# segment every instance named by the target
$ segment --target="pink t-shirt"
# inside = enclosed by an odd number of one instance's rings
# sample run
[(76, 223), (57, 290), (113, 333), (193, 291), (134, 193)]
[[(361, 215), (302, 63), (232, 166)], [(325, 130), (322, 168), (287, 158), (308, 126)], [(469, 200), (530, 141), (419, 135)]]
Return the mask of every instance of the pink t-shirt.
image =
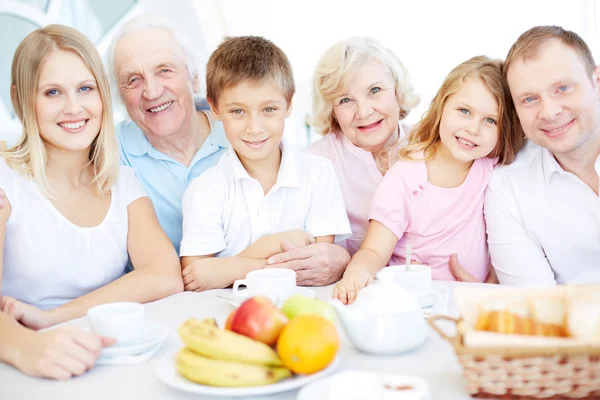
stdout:
[[(342, 133), (330, 133), (312, 144), (306, 149), (310, 153), (322, 156), (331, 160), (335, 168), (340, 185), (352, 231), (351, 237), (340, 243), (352, 255), (359, 249), (368, 229), (368, 216), (375, 191), (382, 180), (383, 176), (377, 166), (371, 153), (353, 144)], [(405, 136), (405, 132), (410, 132), (410, 125), (399, 124), (399, 140)]]
[(456, 280), (448, 268), (449, 257), (456, 252), (460, 264), (479, 281), (484, 281), (488, 275), (490, 261), (486, 237), (486, 230), (483, 212), (484, 193), (492, 175), (497, 159), (482, 158), (475, 160), (464, 182), (456, 188), (443, 188), (428, 183), (426, 164), (422, 161), (398, 161), (385, 175), (374, 196), (369, 218), (379, 221), (394, 233), (399, 239), (388, 265), (405, 264), (406, 243), (411, 243), (413, 260), (431, 267), (433, 279), (440, 280)]

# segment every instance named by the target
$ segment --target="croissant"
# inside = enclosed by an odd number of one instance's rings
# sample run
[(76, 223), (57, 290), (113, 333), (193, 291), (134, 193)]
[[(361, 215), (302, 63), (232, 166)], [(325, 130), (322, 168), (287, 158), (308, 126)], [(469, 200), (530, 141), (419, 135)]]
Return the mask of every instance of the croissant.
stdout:
[(554, 337), (563, 337), (568, 336), (563, 325), (538, 322), (533, 317), (523, 317), (509, 311), (485, 311), (480, 314), (475, 325), (476, 330), (495, 332), (505, 334), (515, 334), (541, 336)]

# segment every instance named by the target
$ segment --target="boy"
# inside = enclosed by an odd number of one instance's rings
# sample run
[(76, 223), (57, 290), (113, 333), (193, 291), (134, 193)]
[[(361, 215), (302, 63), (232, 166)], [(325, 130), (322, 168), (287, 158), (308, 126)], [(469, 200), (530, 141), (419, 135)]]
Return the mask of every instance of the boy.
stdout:
[(334, 170), (329, 160), (321, 157), (295, 151), (282, 142), (285, 120), (290, 114), (295, 87), (290, 64), (284, 53), (270, 41), (260, 37), (246, 36), (226, 39), (211, 56), (207, 65), (207, 98), (215, 118), (221, 121), (231, 147), (218, 163), (191, 183), (183, 198), (183, 236), (180, 252), (185, 289), (197, 291), (230, 286), (234, 280), (244, 278), (248, 272), (265, 267), (267, 258), (282, 251), (280, 245), (282, 240), (288, 240), (298, 247), (317, 241), (333, 243), (335, 235), (341, 240), (351, 233), (339, 184)]

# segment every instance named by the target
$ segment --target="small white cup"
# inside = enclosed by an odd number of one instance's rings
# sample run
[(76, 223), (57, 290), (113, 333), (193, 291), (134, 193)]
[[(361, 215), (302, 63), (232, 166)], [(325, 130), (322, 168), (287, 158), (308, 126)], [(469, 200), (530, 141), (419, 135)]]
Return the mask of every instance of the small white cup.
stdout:
[(431, 269), (428, 265), (412, 265), (408, 268), (404, 265), (398, 265), (385, 267), (376, 273), (377, 279), (391, 281), (401, 286), (410, 293), (427, 292), (431, 292), (431, 284), (432, 280)]
[(87, 315), (90, 323), (91, 331), (99, 335), (107, 337), (114, 337), (117, 341), (116, 345), (127, 345), (137, 343), (144, 339), (145, 319), (145, 312), (144, 308), (141, 304), (133, 302), (115, 302), (96, 306), (88, 310)]
[(268, 297), (274, 304), (278, 305), (295, 293), (296, 287), (296, 274), (293, 270), (282, 268), (267, 268), (253, 271), (247, 274), (245, 279), (235, 281), (233, 285), (233, 295), (239, 295), (239, 287), (244, 284), (247, 288), (247, 298), (259, 295)]

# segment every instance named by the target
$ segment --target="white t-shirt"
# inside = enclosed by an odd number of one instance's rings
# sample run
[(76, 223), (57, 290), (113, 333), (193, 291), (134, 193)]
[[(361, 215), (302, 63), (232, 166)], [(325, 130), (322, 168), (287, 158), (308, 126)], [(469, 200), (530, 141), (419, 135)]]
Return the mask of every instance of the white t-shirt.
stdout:
[(296, 151), (282, 143), (282, 158), (276, 183), (266, 195), (258, 181), (250, 177), (231, 146), (217, 164), (192, 181), (183, 198), (183, 236), (179, 256), (197, 256), (214, 254), (218, 257), (229, 257), (237, 255), (262, 236), (299, 228), (315, 236), (336, 235), (336, 240), (344, 240), (351, 232), (337, 176), (330, 161), (322, 157)]
[(119, 278), (124, 272), (128, 259), (127, 245), (128, 223), (127, 205), (146, 194), (131, 168), (121, 166), (118, 179), (111, 190), (111, 204), (103, 221), (95, 227), (80, 227), (73, 224), (61, 214), (41, 192), (35, 182), (16, 172), (0, 156), (0, 187), (5, 191), (13, 209), (8, 220), (4, 248), (1, 293), (43, 309), (54, 308), (95, 290)]
[[(492, 262), (501, 284), (526, 285), (546, 285), (600, 281), (600, 199), (589, 187), (573, 174), (563, 170), (554, 157), (547, 149), (529, 142), (511, 165), (497, 167), (487, 189), (484, 208), (487, 227), (488, 243)], [(596, 171), (600, 174), (600, 157), (595, 164)]]

